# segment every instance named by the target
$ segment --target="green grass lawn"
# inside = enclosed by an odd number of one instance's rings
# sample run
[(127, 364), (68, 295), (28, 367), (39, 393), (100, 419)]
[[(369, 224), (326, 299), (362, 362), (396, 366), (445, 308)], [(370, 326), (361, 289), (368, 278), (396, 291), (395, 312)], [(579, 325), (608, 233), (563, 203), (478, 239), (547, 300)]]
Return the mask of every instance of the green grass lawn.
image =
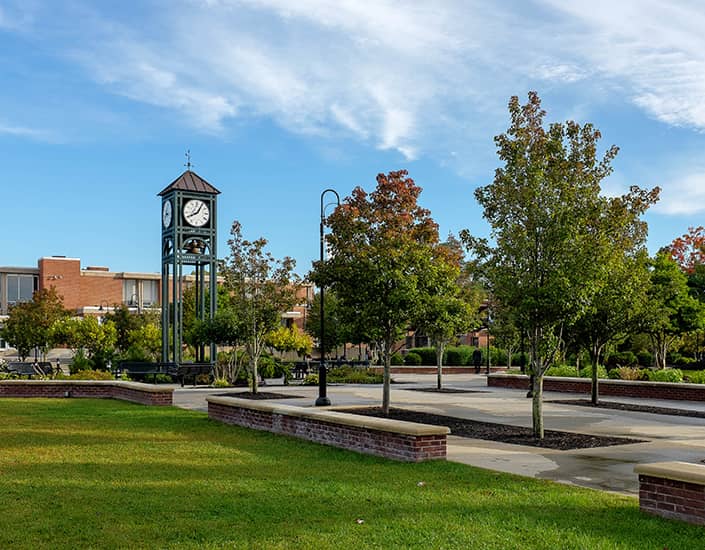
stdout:
[(0, 399), (0, 549), (13, 548), (335, 548), (339, 550), (367, 548), (560, 549), (594, 548), (682, 549), (705, 548), (705, 529), (641, 515), (636, 499), (482, 470), (452, 463), (403, 464), (213, 422), (205, 414), (172, 408), (147, 407), (111, 400)]

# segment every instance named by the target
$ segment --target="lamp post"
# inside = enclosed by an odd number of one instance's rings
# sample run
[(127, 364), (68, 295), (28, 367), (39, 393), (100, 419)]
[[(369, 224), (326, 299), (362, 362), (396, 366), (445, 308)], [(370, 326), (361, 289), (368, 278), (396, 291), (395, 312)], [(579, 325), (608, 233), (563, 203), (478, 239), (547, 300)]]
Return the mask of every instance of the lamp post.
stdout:
[(487, 312), (487, 321), (486, 325), (487, 331), (487, 344), (486, 342), (487, 355), (486, 374), (489, 375), (490, 373), (490, 335), (491, 313), (488, 305)]
[[(327, 375), (325, 363), (325, 350), (324, 287), (322, 283), (319, 288), (320, 308), (320, 326), (319, 343), (320, 351), (319, 374), (319, 395), (315, 403), (316, 406), (327, 406), (331, 404), (330, 400), (327, 396)], [(324, 237), (325, 211), (324, 198), (327, 192), (335, 195), (336, 202), (328, 204), (340, 205), (340, 199), (338, 194), (335, 190), (328, 188), (321, 193), (320, 200), (320, 261), (322, 265), (324, 261), (325, 241)]]

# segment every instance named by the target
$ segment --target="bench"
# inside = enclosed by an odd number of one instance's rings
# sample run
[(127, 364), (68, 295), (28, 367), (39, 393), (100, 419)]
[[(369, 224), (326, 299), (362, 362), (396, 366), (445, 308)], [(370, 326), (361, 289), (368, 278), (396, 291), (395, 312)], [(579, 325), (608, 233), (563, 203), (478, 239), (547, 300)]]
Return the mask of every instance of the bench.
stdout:
[(700, 525), (705, 525), (705, 465), (673, 461), (638, 465), (633, 470), (639, 475), (639, 504), (642, 511), (651, 514)]
[(167, 364), (148, 362), (122, 361), (118, 364), (117, 375), (127, 374), (132, 379), (138, 381), (145, 380), (148, 376), (152, 375), (152, 382), (156, 384), (156, 376), (159, 374), (167, 374)]
[(209, 363), (183, 363), (179, 365), (170, 364), (166, 371), (172, 378), (177, 380), (183, 388), (186, 379), (191, 378), (193, 381), (193, 385), (196, 386), (197, 376), (207, 375), (211, 381), (214, 379), (213, 365)]
[(54, 368), (50, 362), (36, 362), (32, 363), (26, 362), (9, 362), (5, 368), (5, 372), (21, 376), (25, 376), (32, 378), (35, 376), (51, 376), (54, 372)]

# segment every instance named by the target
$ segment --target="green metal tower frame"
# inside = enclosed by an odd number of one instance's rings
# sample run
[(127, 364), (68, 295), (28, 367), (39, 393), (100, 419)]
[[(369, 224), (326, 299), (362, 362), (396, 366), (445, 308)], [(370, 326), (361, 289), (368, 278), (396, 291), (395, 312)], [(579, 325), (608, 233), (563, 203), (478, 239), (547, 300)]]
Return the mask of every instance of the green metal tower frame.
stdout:
[[(214, 317), (217, 307), (217, 200), (218, 190), (189, 169), (158, 194), (162, 201), (162, 260), (161, 283), (162, 362), (180, 366), (183, 362), (182, 354), (183, 344), (183, 294), (187, 281), (183, 271), (186, 266), (192, 267), (196, 298), (196, 318), (203, 320)], [(196, 363), (215, 363), (216, 346), (212, 342), (206, 359), (206, 346), (199, 346), (196, 351)], [(193, 208), (185, 207), (190, 201), (199, 207), (196, 214), (201, 216), (196, 222), (192, 216)]]

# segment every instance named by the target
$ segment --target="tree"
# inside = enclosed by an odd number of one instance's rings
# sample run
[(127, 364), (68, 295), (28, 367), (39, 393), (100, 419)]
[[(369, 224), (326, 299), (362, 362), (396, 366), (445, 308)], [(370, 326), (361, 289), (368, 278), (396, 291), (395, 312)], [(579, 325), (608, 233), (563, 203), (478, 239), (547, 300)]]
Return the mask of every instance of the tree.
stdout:
[(230, 302), (228, 301), (221, 304), (213, 318), (197, 322), (194, 331), (197, 336), (198, 343), (204, 343), (213, 342), (221, 346), (227, 346), (232, 348), (225, 362), (217, 361), (216, 366), (216, 378), (226, 379), (231, 384), (236, 382), (240, 370), (246, 357), (245, 353), (238, 353), (238, 348), (246, 339), (248, 331), (247, 319), (241, 317)]
[(53, 344), (51, 329), (52, 325), (58, 320), (68, 316), (68, 312), (63, 305), (63, 298), (59, 296), (55, 288), (38, 290), (34, 293), (32, 301), (20, 303), (12, 307), (2, 329), (2, 336), (11, 346), (16, 348), (20, 357), (24, 361), (35, 347), (44, 356)]
[(677, 238), (669, 245), (668, 249), (670, 256), (685, 272), (689, 274), (694, 272), (697, 265), (701, 265), (705, 263), (705, 228), (701, 226), (695, 228), (689, 227), (687, 233)]
[(650, 336), (654, 352), (655, 363), (658, 368), (665, 368), (667, 355), (670, 348), (679, 336), (687, 332), (703, 328), (705, 321), (705, 315), (702, 304), (689, 293), (687, 276), (670, 256), (669, 251), (660, 251), (651, 262), (650, 286), (648, 292), (648, 301), (644, 317), (645, 331)]
[(231, 237), (228, 242), (230, 253), (226, 259), (220, 262), (220, 273), (224, 279), (224, 288), (229, 295), (231, 304), (244, 328), (241, 336), (248, 356), (252, 379), (252, 393), (258, 393), (258, 362), (264, 347), (267, 335), (279, 326), (282, 313), (292, 307), (296, 302), (296, 291), (300, 281), (294, 272), (295, 261), (288, 257), (278, 260), (265, 250), (268, 241), (263, 238), (252, 241), (245, 240), (242, 235), (240, 222), (234, 221), (231, 230)]
[(270, 332), (266, 337), (266, 343), (272, 348), (281, 352), (291, 351), (295, 352), (299, 355), (307, 355), (311, 353), (313, 345), (313, 341), (309, 335), (301, 331), (295, 326), (287, 327), (281, 326)]
[(423, 296), (414, 321), (416, 328), (428, 336), (435, 347), (437, 371), (437, 388), (442, 389), (442, 360), (446, 346), (457, 339), (458, 335), (467, 332), (478, 325), (477, 314), (481, 300), (480, 293), (470, 291), (472, 287), (461, 276), (461, 258), (462, 254), (460, 243), (453, 238), (446, 243), (432, 248), (434, 256), (430, 276), (431, 283), (427, 295)]
[[(349, 331), (344, 318), (341, 317), (339, 309), (338, 300), (334, 293), (326, 291), (324, 294), (325, 305), (325, 348), (324, 353), (328, 354), (339, 346), (346, 344), (349, 340)], [(320, 350), (320, 293), (315, 293), (307, 316), (305, 329), (310, 335), (318, 340)]]
[(509, 101), (511, 124), (507, 132), (495, 137), (498, 155), (504, 165), (496, 170), (493, 183), (475, 190), (475, 196), (482, 207), (496, 244), (491, 247), (484, 241), (465, 237), (472, 248), (485, 259), (484, 271), (491, 294), (501, 307), (511, 309), (518, 325), (525, 329), (530, 352), (530, 371), (533, 376), (533, 434), (542, 439), (544, 430), (542, 407), (544, 374), (554, 360), (566, 326), (582, 314), (595, 292), (596, 269), (591, 248), (597, 231), (596, 218), (600, 201), (600, 182), (611, 173), (611, 162), (619, 150), (612, 145), (600, 160), (596, 150), (601, 133), (590, 124), (580, 125), (574, 122), (553, 123), (544, 129), (544, 111), (537, 93), (529, 92), (527, 104), (522, 106), (516, 96)]
[(439, 243), (437, 226), (430, 216), (430, 212), (416, 204), (422, 189), (416, 185), (405, 170), (377, 175), (377, 188), (370, 195), (358, 186), (330, 216), (327, 221), (332, 231), (327, 237), (331, 258), (324, 262), (316, 262), (310, 279), (335, 293), (339, 301), (342, 315), (347, 319), (354, 319), (358, 327), (364, 327), (367, 336), (380, 344), (384, 363), (384, 377), (382, 407), (384, 413), (388, 415), (390, 403), (391, 359), (395, 344), (411, 324), (424, 297), (429, 293), (433, 270), (433, 247)]
[(101, 323), (96, 317), (88, 317), (79, 318), (63, 318), (56, 321), (51, 328), (52, 337), (55, 342), (66, 345), (76, 353), (83, 354), (87, 352), (87, 356), (93, 363), (94, 368), (100, 369), (105, 368), (107, 363), (111, 358), (114, 352), (117, 339), (117, 331), (114, 323), (108, 320)]

